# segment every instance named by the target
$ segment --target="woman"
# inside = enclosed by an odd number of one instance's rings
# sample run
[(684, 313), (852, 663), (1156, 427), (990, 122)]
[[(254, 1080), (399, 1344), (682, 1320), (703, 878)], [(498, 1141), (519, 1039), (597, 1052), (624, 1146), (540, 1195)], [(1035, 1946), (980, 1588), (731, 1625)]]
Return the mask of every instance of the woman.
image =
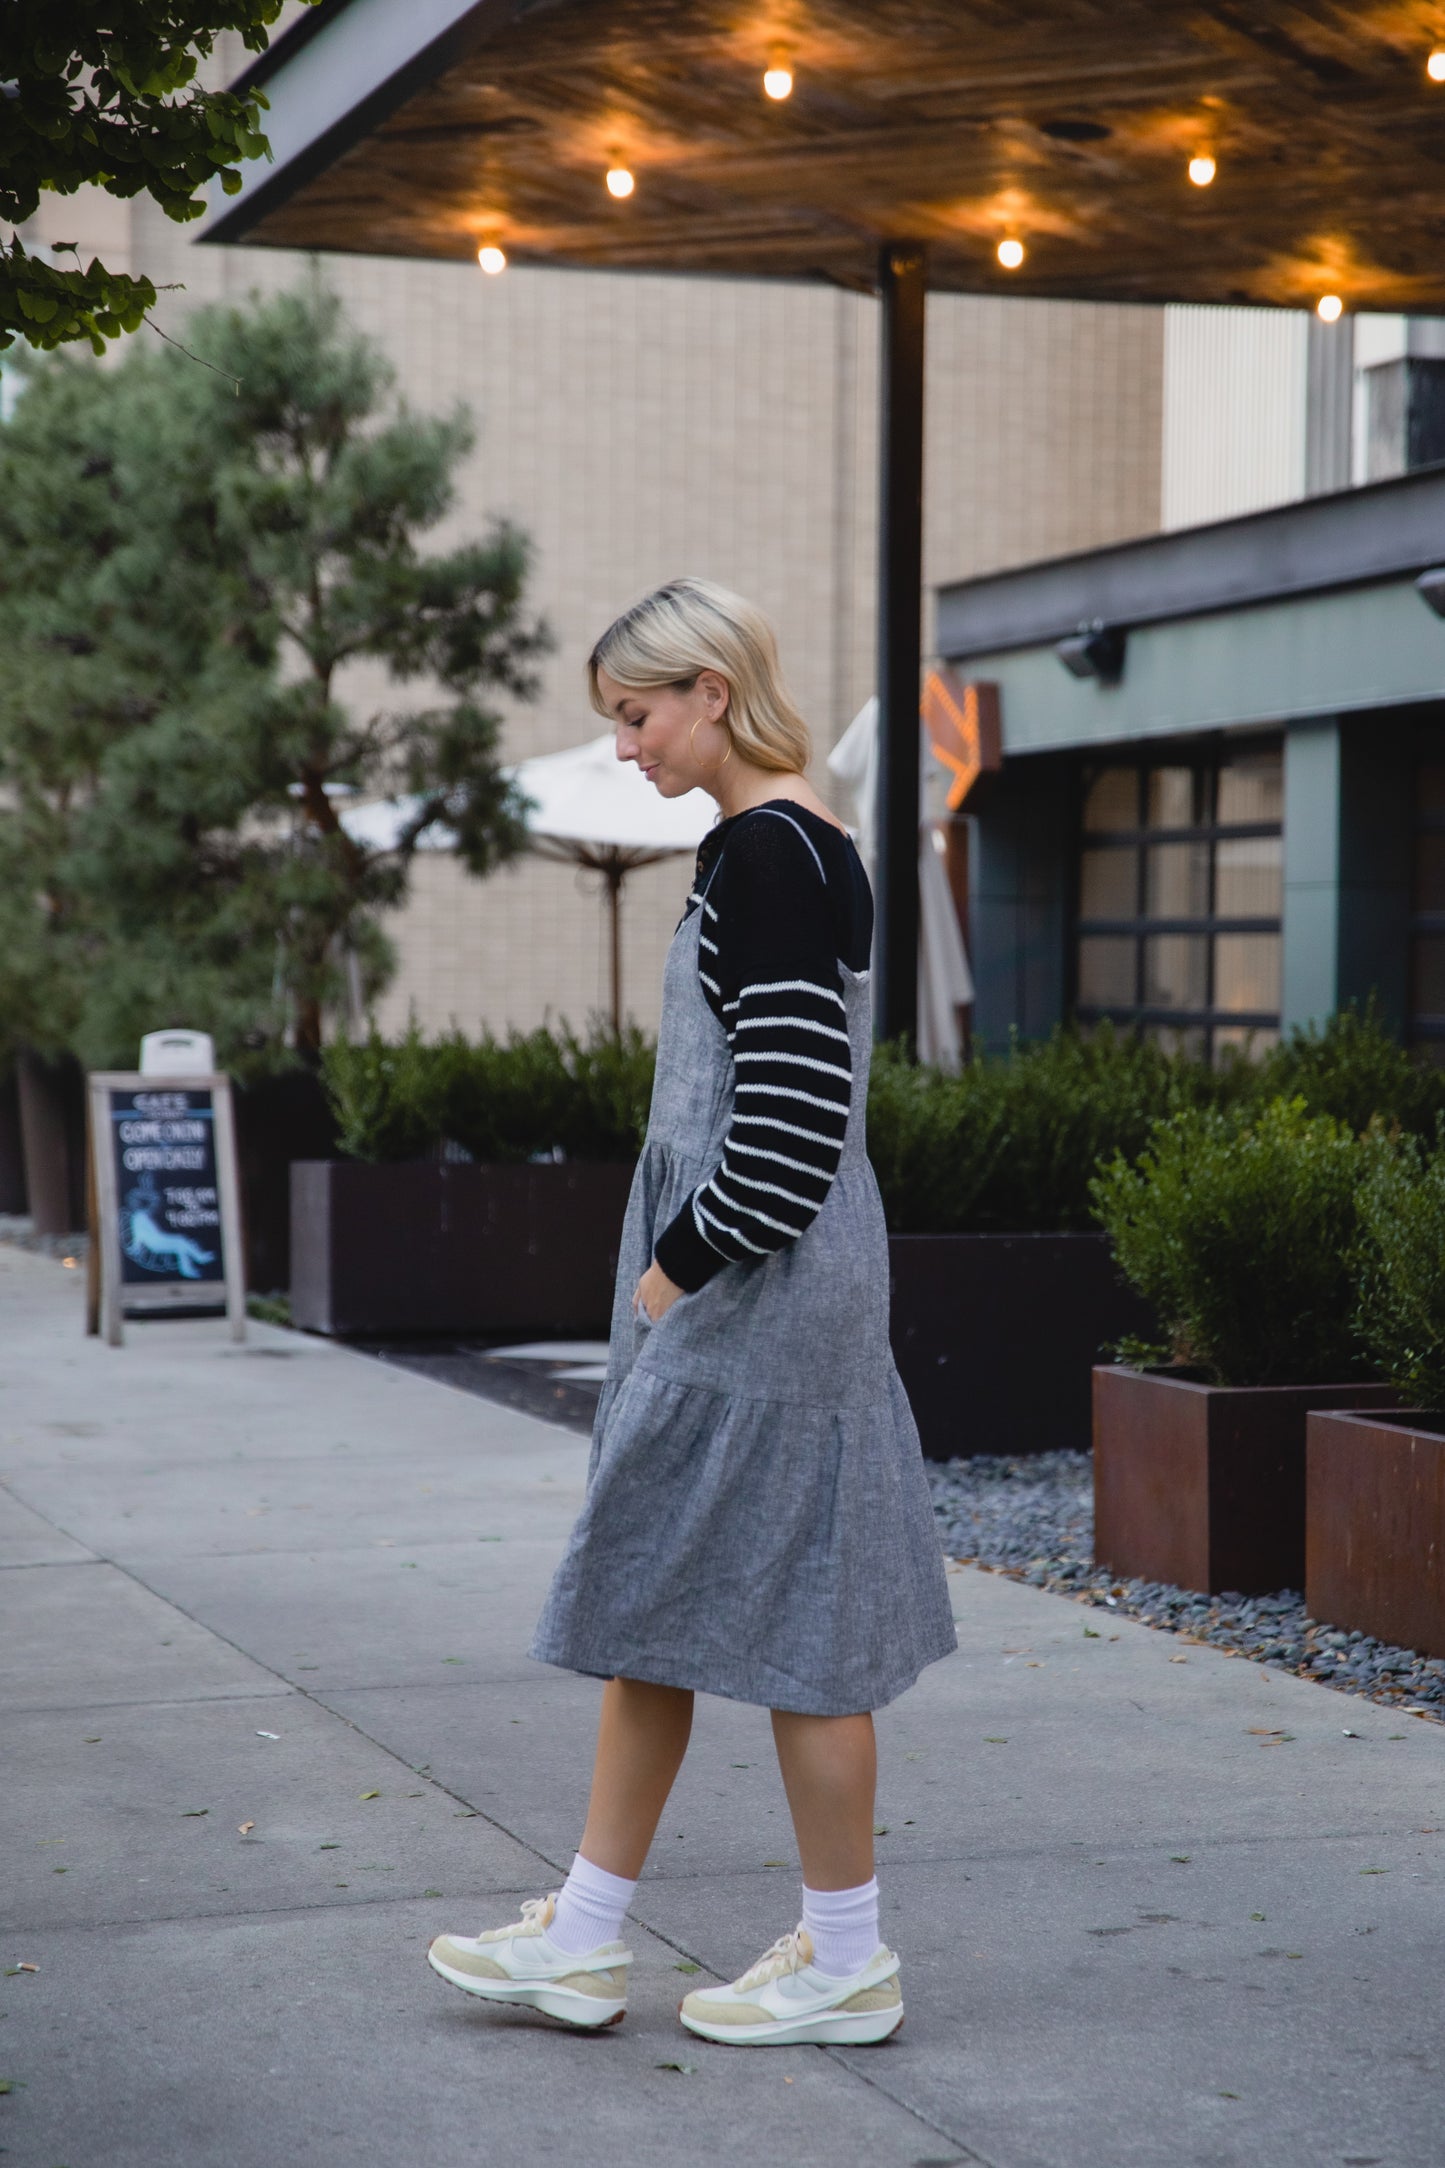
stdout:
[(649, 1130), (626, 1212), (608, 1369), (593, 1436), (586, 1502), (548, 1597), (531, 1654), (605, 1681), (595, 1771), (581, 1847), (560, 1893), (524, 1904), (522, 1921), (474, 1937), (440, 1936), (429, 1962), (457, 1987), (593, 2028), (622, 2018), (631, 1956), (620, 1939), (624, 1917), (688, 1741), (695, 1690), (768, 1706), (803, 1869), (803, 1921), (736, 1982), (688, 1994), (679, 2013), (690, 2032), (734, 2044), (877, 2042), (902, 2022), (898, 1957), (880, 1945), (872, 1848), (876, 1761), (872, 1714), (957, 1644), (916, 1432), (889, 1350), (886, 1227), (865, 1146), (872, 904), (865, 873), (847, 834), (806, 782), (809, 735), (781, 687), (772, 630), (750, 604), (700, 579), (679, 579), (649, 595), (604, 633), (588, 663), (593, 705), (616, 725), (617, 747), (665, 798), (705, 788), (723, 815), (698, 852), (696, 882), (668, 954)]

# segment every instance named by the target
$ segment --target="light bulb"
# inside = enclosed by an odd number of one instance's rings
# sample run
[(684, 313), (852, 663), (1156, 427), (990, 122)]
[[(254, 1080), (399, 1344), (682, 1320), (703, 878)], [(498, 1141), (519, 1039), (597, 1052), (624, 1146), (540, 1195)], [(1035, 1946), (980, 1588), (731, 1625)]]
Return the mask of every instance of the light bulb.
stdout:
[(790, 68), (780, 64), (773, 64), (764, 72), (763, 87), (767, 96), (774, 101), (783, 101), (791, 95), (794, 79)]
[(1430, 53), (1426, 63), (1426, 72), (1431, 80), (1437, 82), (1445, 81), (1445, 48), (1437, 48)]
[(609, 169), (606, 178), (606, 184), (609, 191), (615, 198), (622, 199), (631, 195), (634, 191), (635, 181), (632, 171), (621, 165)]
[(489, 276), (499, 275), (506, 267), (507, 261), (505, 253), (499, 246), (488, 244), (478, 248), (478, 262), (482, 271)]
[(1332, 293), (1321, 296), (1316, 305), (1316, 313), (1321, 320), (1327, 323), (1337, 322), (1343, 314), (1343, 303), (1340, 297)]
[(1214, 157), (1206, 153), (1197, 155), (1190, 160), (1188, 167), (1188, 177), (1193, 184), (1201, 188), (1209, 186), (1216, 176), (1217, 167)]
[(999, 262), (1005, 269), (1014, 270), (1021, 266), (1025, 257), (1025, 249), (1023, 244), (1015, 238), (1007, 238), (999, 242), (996, 253)]

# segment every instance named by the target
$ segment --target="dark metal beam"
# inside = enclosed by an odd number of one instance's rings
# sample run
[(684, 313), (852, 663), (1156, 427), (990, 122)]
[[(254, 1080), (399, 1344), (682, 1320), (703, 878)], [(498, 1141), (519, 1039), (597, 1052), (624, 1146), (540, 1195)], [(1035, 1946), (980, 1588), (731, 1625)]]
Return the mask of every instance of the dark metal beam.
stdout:
[(944, 587), (938, 594), (937, 644), (941, 655), (956, 661), (1051, 643), (1096, 620), (1123, 629), (1406, 578), (1445, 562), (1445, 469), (1439, 467), (1202, 526), (1105, 547)]
[(921, 243), (890, 243), (881, 252), (880, 457), (877, 685), (879, 716), (875, 978), (875, 1017), (878, 1036), (916, 1042), (919, 921), (918, 850), (921, 636), (923, 446), (926, 262)]

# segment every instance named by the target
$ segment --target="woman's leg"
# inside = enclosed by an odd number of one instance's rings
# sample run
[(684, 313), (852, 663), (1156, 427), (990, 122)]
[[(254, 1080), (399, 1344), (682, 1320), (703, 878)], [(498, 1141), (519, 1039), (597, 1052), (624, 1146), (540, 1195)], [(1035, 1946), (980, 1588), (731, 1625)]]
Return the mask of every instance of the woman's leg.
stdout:
[(848, 1890), (870, 1882), (874, 1875), (873, 1846), (877, 1761), (872, 1714), (828, 1717), (773, 1711), (772, 1718), (775, 1743), (798, 1845), (805, 1887), (818, 1891)]
[(693, 1711), (692, 1691), (618, 1678), (604, 1686), (588, 1815), (578, 1850), (585, 1860), (611, 1874), (632, 1881), (639, 1876), (663, 1810), (688, 1746)]

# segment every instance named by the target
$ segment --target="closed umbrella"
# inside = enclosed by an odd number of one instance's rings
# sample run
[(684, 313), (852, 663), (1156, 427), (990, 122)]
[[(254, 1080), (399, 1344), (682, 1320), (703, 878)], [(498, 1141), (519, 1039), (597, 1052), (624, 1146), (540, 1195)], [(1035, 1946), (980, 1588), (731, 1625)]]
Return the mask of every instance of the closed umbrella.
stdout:
[[(934, 840), (936, 823), (925, 814), (924, 795), (920, 789), (918, 865), (919, 893), (918, 1008), (918, 1050), (921, 1058), (957, 1070), (962, 1058), (962, 1039), (958, 1011), (973, 1002), (974, 986), (963, 939), (943, 862)], [(850, 788), (854, 800), (858, 849), (872, 879), (876, 844), (876, 801), (878, 758), (878, 702), (875, 695), (868, 700), (828, 756), (829, 770)], [(926, 774), (927, 733), (920, 758)]]

